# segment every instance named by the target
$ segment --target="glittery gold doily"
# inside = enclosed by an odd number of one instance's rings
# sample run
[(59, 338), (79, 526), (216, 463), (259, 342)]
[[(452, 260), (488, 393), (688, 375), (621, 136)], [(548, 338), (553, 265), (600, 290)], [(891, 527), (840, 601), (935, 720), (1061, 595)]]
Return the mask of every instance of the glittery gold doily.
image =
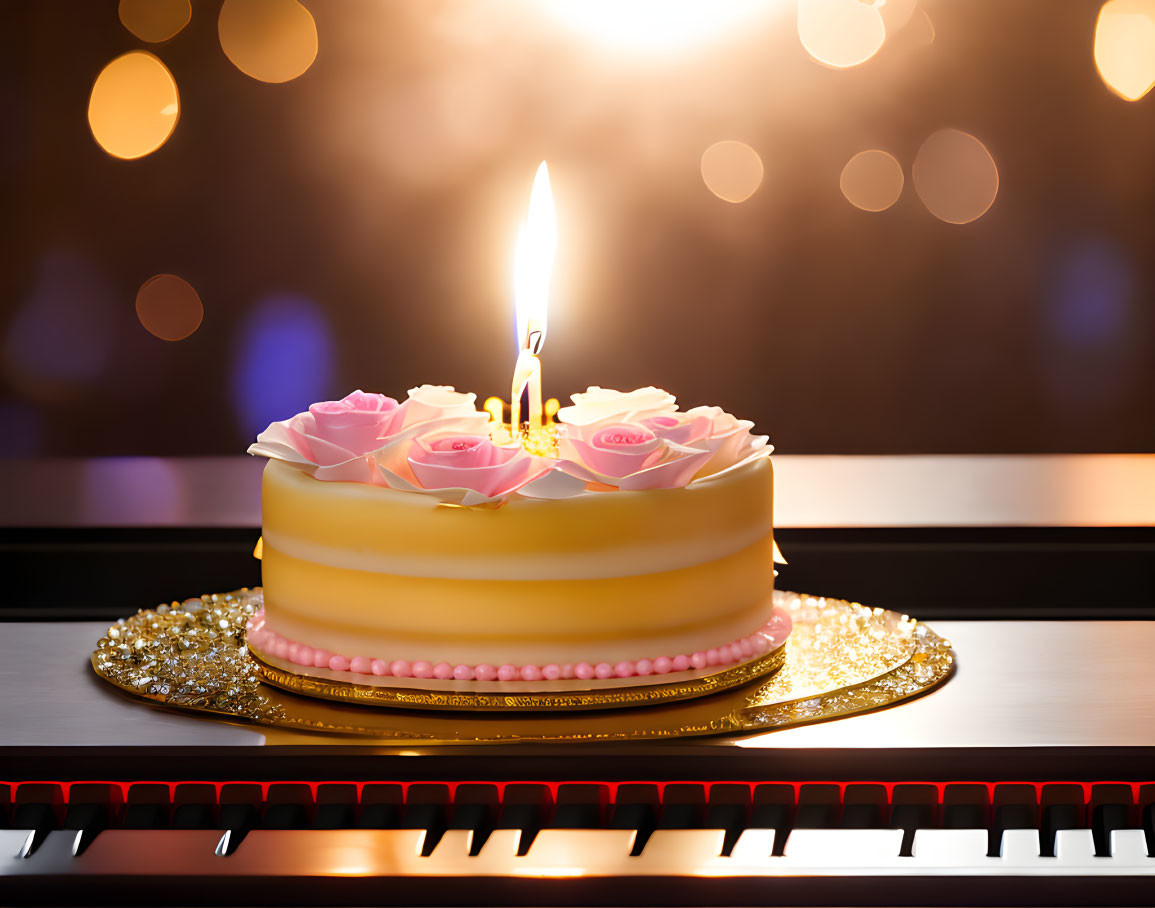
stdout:
[(948, 678), (954, 661), (950, 644), (925, 625), (896, 613), (843, 601), (775, 591), (775, 605), (789, 611), (794, 623), (783, 668), (771, 677), (708, 696), (641, 708), (561, 713), (498, 713), (373, 709), (293, 694), (263, 683), (243, 641), (245, 623), (261, 606), (260, 590), (241, 590), (143, 610), (111, 627), (91, 657), (96, 673), (128, 693), (172, 708), (265, 725), (270, 742), (331, 743), (337, 739), (359, 744), (619, 741), (762, 731), (852, 714), (891, 705), (930, 690)]

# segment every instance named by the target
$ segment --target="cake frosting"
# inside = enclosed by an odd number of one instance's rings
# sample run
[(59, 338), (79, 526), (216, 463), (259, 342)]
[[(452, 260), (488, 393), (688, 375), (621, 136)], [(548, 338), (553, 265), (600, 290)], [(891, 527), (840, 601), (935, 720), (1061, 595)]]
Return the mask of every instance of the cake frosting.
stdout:
[(773, 566), (772, 471), (766, 438), (750, 434), (751, 424), (710, 406), (680, 412), (673, 397), (653, 387), (627, 393), (592, 388), (561, 409), (547, 449), (517, 442), (467, 395), (441, 386), (414, 388), (405, 401), (360, 392), (320, 405), (265, 430), (249, 452), (270, 457), (263, 477), (262, 534), (263, 611), (250, 627), (249, 645), (257, 652), (303, 668), (462, 683), (634, 679), (745, 662), (782, 645), (790, 620), (772, 607)]

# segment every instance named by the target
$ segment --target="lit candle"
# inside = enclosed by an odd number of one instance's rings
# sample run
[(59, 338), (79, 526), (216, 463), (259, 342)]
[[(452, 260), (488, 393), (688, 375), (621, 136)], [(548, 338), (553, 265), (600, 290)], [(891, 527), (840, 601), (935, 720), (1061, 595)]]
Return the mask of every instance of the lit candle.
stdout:
[(537, 171), (531, 194), (528, 217), (519, 234), (515, 251), (514, 286), (518, 356), (515, 366), (511, 390), (511, 417), (510, 428), (514, 438), (521, 436), (522, 422), (521, 404), (523, 395), (528, 387), (528, 426), (527, 439), (540, 442), (543, 416), (540, 361), (538, 357), (544, 342), (546, 331), (549, 285), (557, 242), (557, 223), (547, 166), (543, 160)]

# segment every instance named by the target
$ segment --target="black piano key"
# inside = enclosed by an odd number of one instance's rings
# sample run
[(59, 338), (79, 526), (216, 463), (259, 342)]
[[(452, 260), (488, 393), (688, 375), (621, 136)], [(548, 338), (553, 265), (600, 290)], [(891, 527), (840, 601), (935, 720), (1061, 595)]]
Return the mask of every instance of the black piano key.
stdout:
[(83, 831), (92, 836), (116, 822), (119, 817), (119, 811), (122, 801), (122, 791), (119, 785), (113, 785), (105, 783), (81, 783), (71, 785), (62, 826), (66, 829)]
[(944, 828), (965, 829), (988, 829), (990, 808), (988, 791), (986, 785), (961, 783), (945, 785), (941, 813), (941, 823)]
[(313, 816), (313, 827), (319, 829), (335, 829), (354, 828), (357, 814), (357, 786), (350, 783), (326, 783), (317, 786), (316, 804)]
[(362, 787), (360, 810), (356, 820), (357, 828), (399, 828), (402, 816), (403, 796), (402, 788), (399, 784), (383, 783), (367, 783)]
[(689, 783), (666, 784), (662, 798), (662, 808), (658, 823), (658, 828), (667, 829), (687, 829), (702, 828), (705, 819), (706, 807), (706, 793), (704, 785)]
[(169, 827), (171, 819), (171, 799), (168, 785), (154, 783), (136, 783), (129, 786), (121, 821), (121, 826), (130, 829), (160, 829)]
[(810, 783), (802, 785), (799, 792), (797, 808), (793, 824), (794, 828), (834, 828), (839, 825), (841, 814), (841, 799), (838, 785)]
[(776, 829), (773, 848), (773, 855), (781, 856), (793, 821), (796, 804), (794, 787), (790, 785), (768, 783), (756, 785), (753, 793), (750, 826), (753, 828)]
[(886, 789), (882, 784), (847, 784), (843, 797), (842, 827), (847, 828), (883, 828), (888, 820), (889, 805)]
[(1133, 792), (1130, 785), (1118, 784), (1097, 784), (1092, 786), (1089, 807), (1089, 817), (1097, 856), (1110, 857), (1110, 844), (1111, 834), (1115, 829), (1133, 828), (1135, 824)]
[(660, 796), (658, 786), (654, 784), (624, 783), (619, 785), (609, 815), (609, 827), (613, 829), (632, 829), (638, 831), (631, 854), (640, 854), (653, 831), (656, 827), (660, 810)]
[(1049, 784), (1042, 787), (1041, 798), (1040, 833), (1040, 853), (1044, 856), (1054, 856), (1056, 832), (1061, 829), (1087, 828), (1087, 820), (1083, 789), (1080, 785)]
[(619, 785), (610, 813), (609, 827), (615, 829), (635, 829), (649, 834), (656, 826), (661, 803), (659, 791), (657, 784), (625, 783)]
[(939, 809), (939, 794), (936, 786), (923, 783), (908, 783), (895, 785), (891, 793), (890, 827), (903, 829), (904, 833), (899, 855), (908, 857), (912, 855), (914, 837), (916, 829), (933, 828), (937, 825)]
[(1001, 852), (1003, 832), (1009, 829), (1039, 829), (1039, 812), (1035, 786), (1024, 784), (997, 784), (994, 788), (991, 804), (991, 825), (988, 843), (988, 856), (998, 856)]
[(559, 786), (555, 810), (550, 824), (551, 828), (574, 829), (595, 829), (604, 827), (606, 807), (608, 800), (608, 786), (602, 784), (580, 783), (565, 783)]
[(445, 831), (448, 819), (450, 800), (448, 785), (441, 783), (419, 783), (410, 785), (406, 797), (401, 827), (409, 829), (425, 829), (427, 833), (421, 852), (428, 857)]
[(260, 819), (260, 827), (271, 829), (304, 829), (309, 827), (314, 807), (313, 795), (309, 786), (304, 784), (284, 783), (274, 783), (269, 785)]
[[(251, 783), (228, 783), (221, 787), (219, 799), (219, 822), (221, 828), (231, 830), (238, 834), (242, 834), (255, 827), (258, 823), (263, 799), (260, 785)], [(240, 838), (234, 837), (233, 848)]]
[(742, 784), (716, 783), (710, 787), (704, 824), (705, 828), (725, 830), (722, 852), (724, 856), (730, 855), (735, 844), (750, 820), (751, 806), (751, 796), (750, 787)]
[(538, 831), (549, 821), (554, 803), (553, 795), (547, 785), (533, 783), (514, 783), (505, 786), (501, 802), (500, 810), (495, 828), (502, 829), (518, 829), (522, 831), (517, 854), (525, 856)]
[(217, 819), (217, 798), (214, 786), (202, 783), (183, 783), (177, 785), (173, 795), (172, 826), (176, 829), (205, 829), (218, 828)]
[(0, 783), (0, 826), (7, 826), (11, 811), (11, 787), (6, 783)]
[(470, 783), (460, 783), (454, 792), (451, 813), (447, 829), (465, 829), (474, 831), (471, 844), (470, 855), (477, 855), (494, 827), (500, 806), (500, 800), (497, 786), (492, 784)]
[(13, 799), (11, 826), (18, 829), (33, 829), (45, 832), (59, 828), (63, 813), (63, 792), (60, 786), (54, 783), (23, 783), (17, 786)]
[(1155, 858), (1155, 784), (1144, 784), (1139, 787), (1137, 801), (1137, 815), (1140, 828), (1144, 829), (1147, 841), (1149, 855)]

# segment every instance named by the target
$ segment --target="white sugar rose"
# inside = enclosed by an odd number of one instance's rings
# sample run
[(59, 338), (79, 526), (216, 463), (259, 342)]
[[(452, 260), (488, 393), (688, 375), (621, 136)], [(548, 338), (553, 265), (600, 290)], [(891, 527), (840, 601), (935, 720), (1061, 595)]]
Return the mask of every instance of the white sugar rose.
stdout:
[(622, 392), (591, 385), (586, 392), (570, 395), (574, 405), (560, 409), (558, 416), (560, 422), (574, 426), (586, 426), (606, 422), (618, 422), (637, 423), (653, 417), (676, 412), (676, 397), (663, 390), (653, 387), (647, 387), (628, 392)]

